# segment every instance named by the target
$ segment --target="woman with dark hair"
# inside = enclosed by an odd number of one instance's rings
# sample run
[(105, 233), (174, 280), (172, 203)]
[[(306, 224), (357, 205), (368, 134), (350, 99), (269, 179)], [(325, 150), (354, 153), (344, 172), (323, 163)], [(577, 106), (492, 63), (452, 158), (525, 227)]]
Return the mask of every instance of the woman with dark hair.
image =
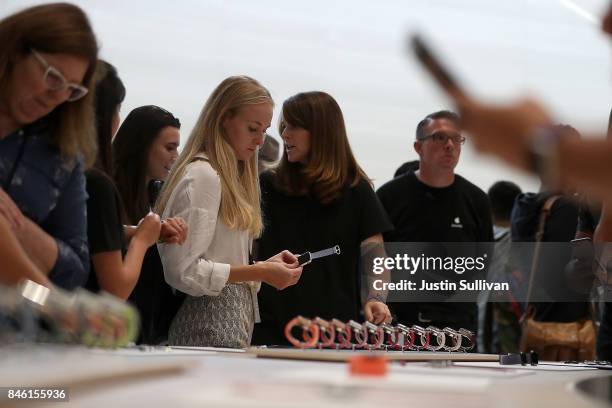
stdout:
[(0, 213), (7, 220), (19, 242), (34, 264), (56, 284), (67, 289), (72, 289), (85, 283), (89, 269), (86, 229), (86, 197), (83, 166), (93, 163), (96, 150), (94, 120), (92, 106), (92, 88), (97, 64), (98, 44), (87, 17), (81, 9), (70, 4), (58, 3), (32, 7), (0, 20), (0, 134)]
[[(135, 224), (148, 213), (155, 203), (160, 186), (166, 178), (178, 154), (180, 121), (163, 108), (149, 104), (132, 110), (120, 127), (113, 141), (113, 171), (114, 179), (125, 207), (126, 223)], [(166, 341), (170, 324), (183, 299), (182, 294), (175, 294), (165, 280), (162, 266), (157, 247), (153, 246), (147, 252), (143, 261), (142, 270), (130, 299), (140, 311), (142, 323), (140, 343), (158, 344)], [(162, 225), (162, 242), (172, 243), (173, 235), (165, 236), (165, 229), (172, 226), (178, 232), (181, 245), (186, 238), (187, 226), (183, 219), (179, 217), (167, 218)]]
[(165, 180), (174, 162), (178, 156), (180, 121), (166, 110), (154, 105), (149, 105), (134, 109), (125, 119), (118, 131), (113, 141), (114, 170), (113, 176), (126, 206), (127, 220), (134, 225), (147, 213), (154, 204), (156, 197), (149, 196), (149, 184), (157, 180)]
[[(159, 216), (150, 212), (139, 222), (137, 227), (125, 227), (130, 236), (129, 248), (126, 244), (126, 234), (122, 220), (124, 212), (122, 201), (111, 177), (112, 167), (112, 159), (111, 140), (118, 127), (120, 106), (125, 96), (125, 89), (114, 67), (106, 62), (102, 62), (105, 72), (96, 87), (96, 111), (99, 151), (95, 165), (86, 172), (88, 200), (87, 207), (89, 244), (93, 271), (87, 283), (87, 288), (93, 291), (103, 290), (123, 299), (127, 299), (136, 285), (141, 270), (143, 259), (148, 248), (156, 242), (160, 236), (161, 226)], [(171, 228), (170, 241), (175, 240), (181, 229), (174, 229), (169, 221), (165, 226)], [(166, 239), (167, 232), (161, 236)]]
[(358, 266), (361, 244), (382, 244), (382, 233), (392, 228), (367, 176), (354, 158), (347, 136), (342, 112), (336, 101), (325, 92), (308, 92), (295, 95), (284, 101), (279, 129), (285, 146), (282, 158), (277, 167), (262, 174), (260, 178), (264, 224), (264, 230), (259, 242), (258, 259), (265, 259), (284, 247), (294, 253), (319, 250), (340, 245), (341, 255), (318, 260), (306, 266), (299, 284), (280, 292), (264, 284), (260, 292), (261, 324), (256, 325), (253, 343), (258, 344), (286, 344), (282, 334), (284, 325), (296, 315), (315, 317), (359, 320), (361, 309), (366, 320), (378, 323), (390, 320), (390, 313), (382, 298), (375, 296), (368, 296), (362, 309), (360, 280)]

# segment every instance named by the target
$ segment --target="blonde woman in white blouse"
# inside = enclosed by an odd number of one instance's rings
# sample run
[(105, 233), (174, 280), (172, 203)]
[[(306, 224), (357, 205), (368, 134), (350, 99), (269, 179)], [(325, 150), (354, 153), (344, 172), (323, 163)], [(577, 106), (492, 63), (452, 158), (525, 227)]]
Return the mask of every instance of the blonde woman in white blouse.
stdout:
[(170, 345), (186, 345), (242, 348), (249, 346), (254, 324), (259, 318), (257, 294), (262, 281), (281, 290), (298, 282), (302, 271), (295, 256), (286, 250), (267, 261), (249, 265), (249, 255), (252, 239), (260, 235), (262, 227), (256, 153), (263, 140), (272, 118), (273, 101), (267, 89), (250, 77), (236, 76), (225, 79), (213, 92), (205, 104), (197, 122), (160, 195), (156, 208), (163, 218), (181, 216), (188, 224), (188, 236), (183, 246), (158, 244), (166, 281), (172, 286), (188, 295), (170, 326), (169, 339)]

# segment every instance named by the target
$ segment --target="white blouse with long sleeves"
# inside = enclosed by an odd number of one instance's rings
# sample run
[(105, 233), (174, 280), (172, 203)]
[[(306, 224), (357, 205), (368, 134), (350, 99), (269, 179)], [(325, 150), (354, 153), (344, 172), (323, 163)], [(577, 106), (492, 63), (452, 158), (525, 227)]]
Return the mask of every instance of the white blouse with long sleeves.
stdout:
[[(170, 196), (161, 219), (172, 217), (182, 217), (188, 225), (187, 238), (183, 245), (158, 244), (158, 247), (166, 281), (173, 287), (192, 296), (218, 296), (227, 283), (230, 271), (230, 265), (246, 265), (249, 261), (249, 253), (252, 243), (248, 231), (229, 229), (219, 217), (219, 211), (221, 199), (221, 183), (219, 175), (212, 167), (204, 154), (196, 155), (197, 160), (187, 165), (184, 175), (175, 187)], [(257, 293), (260, 287), (261, 282), (248, 282), (252, 294), (255, 322), (259, 321), (259, 314), (257, 304)]]

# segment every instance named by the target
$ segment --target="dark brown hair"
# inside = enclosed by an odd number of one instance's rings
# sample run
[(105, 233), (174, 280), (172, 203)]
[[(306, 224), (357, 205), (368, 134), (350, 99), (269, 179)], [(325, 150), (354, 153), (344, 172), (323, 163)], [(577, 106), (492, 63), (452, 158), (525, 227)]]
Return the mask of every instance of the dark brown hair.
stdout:
[(114, 116), (125, 97), (126, 91), (124, 86), (114, 66), (105, 61), (100, 60), (100, 78), (96, 85), (95, 92), (95, 103), (96, 125), (98, 148), (98, 152), (94, 167), (112, 177), (113, 171), (112, 144), (112, 125)]
[(333, 97), (324, 92), (316, 91), (296, 94), (285, 101), (282, 108), (282, 115), (278, 130), (282, 134), (287, 123), (308, 130), (310, 134), (310, 149), (306, 164), (289, 162), (285, 150), (279, 164), (273, 172), (276, 187), (290, 195), (303, 195), (310, 194), (323, 204), (328, 204), (340, 198), (345, 188), (354, 186), (363, 178), (369, 182), (367, 176), (357, 163), (350, 146), (341, 109)]
[(87, 16), (79, 7), (65, 3), (55, 3), (31, 7), (0, 20), (0, 100), (4, 99), (9, 91), (11, 76), (16, 63), (30, 54), (33, 49), (41, 52), (53, 54), (67, 54), (85, 59), (89, 64), (83, 80), (83, 85), (91, 91), (79, 101), (62, 103), (51, 114), (54, 119), (52, 123), (52, 138), (63, 156), (69, 158), (82, 155), (86, 164), (91, 165), (95, 159), (96, 151), (96, 136), (94, 122), (94, 114), (92, 105), (94, 77), (96, 70), (98, 51), (97, 42)]
[(154, 105), (149, 105), (136, 108), (130, 112), (121, 125), (113, 141), (112, 147), (113, 165), (113, 178), (119, 191), (125, 207), (127, 218), (130, 223), (135, 224), (148, 213), (151, 203), (146, 182), (146, 175), (149, 150), (162, 129), (168, 126), (180, 129), (180, 121), (172, 114), (164, 109)]

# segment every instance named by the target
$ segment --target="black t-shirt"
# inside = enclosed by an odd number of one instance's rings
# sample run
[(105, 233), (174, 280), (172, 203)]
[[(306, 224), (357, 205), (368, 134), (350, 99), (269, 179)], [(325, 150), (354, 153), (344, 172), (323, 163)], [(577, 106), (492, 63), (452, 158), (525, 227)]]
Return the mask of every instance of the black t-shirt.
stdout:
[[(394, 230), (387, 232), (384, 236), (386, 242), (494, 242), (491, 213), (488, 198), (482, 190), (459, 175), (455, 175), (455, 180), (450, 186), (441, 188), (431, 187), (420, 181), (414, 172), (410, 172), (394, 179), (380, 187), (377, 193), (394, 226)], [(446, 325), (458, 329), (458, 325), (474, 331), (476, 324), (476, 305), (472, 303), (396, 303), (390, 305), (399, 322), (406, 324), (421, 324)]]
[[(88, 196), (87, 207), (88, 236), (90, 256), (97, 253), (113, 251), (121, 251), (123, 257), (126, 252), (126, 244), (121, 217), (122, 210), (120, 197), (118, 191), (109, 177), (96, 169), (86, 170), (86, 188)], [(91, 263), (91, 272), (85, 287), (94, 292), (100, 291), (96, 272), (93, 263)]]
[(385, 241), (394, 242), (493, 242), (493, 233), (490, 206), (487, 196), (482, 190), (459, 175), (455, 175), (455, 182), (448, 187), (438, 188), (429, 186), (420, 181), (413, 171), (391, 180), (378, 189), (377, 194), (389, 216), (395, 228), (385, 234)]
[(342, 254), (319, 259), (304, 267), (300, 281), (295, 285), (281, 291), (263, 283), (258, 297), (262, 322), (255, 325), (252, 344), (286, 344), (283, 334), (284, 325), (292, 318), (299, 315), (313, 318), (319, 316), (325, 319), (337, 318), (344, 321), (351, 319), (360, 320), (361, 302), (358, 266), (360, 255), (360, 245), (363, 240), (386, 231), (392, 227), (373, 190), (366, 180), (361, 180), (355, 187), (347, 188), (341, 198), (328, 205), (324, 205), (311, 196), (288, 196), (274, 188), (271, 173), (264, 173), (261, 177), (262, 205), (264, 220), (264, 230), (258, 244), (258, 260), (264, 260), (286, 249), (296, 254), (308, 251), (313, 252), (339, 244)]

